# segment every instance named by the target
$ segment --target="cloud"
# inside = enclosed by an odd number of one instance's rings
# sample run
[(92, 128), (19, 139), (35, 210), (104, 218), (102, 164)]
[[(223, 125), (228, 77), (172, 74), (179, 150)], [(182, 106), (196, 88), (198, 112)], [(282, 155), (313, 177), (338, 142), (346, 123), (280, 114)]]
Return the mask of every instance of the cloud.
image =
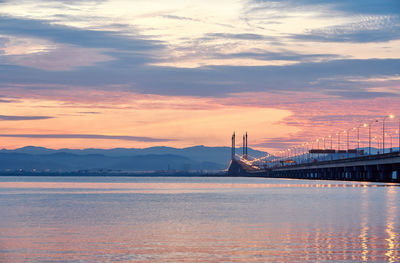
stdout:
[(77, 113), (84, 114), (100, 114), (100, 112), (88, 111), (84, 112), (79, 112)]
[(7, 99), (0, 99), (0, 103), (13, 103), (17, 102), (17, 100)]
[(147, 137), (130, 136), (108, 135), (85, 134), (0, 134), (0, 137), (29, 138), (46, 139), (48, 138), (55, 139), (90, 139), (113, 140), (123, 140), (127, 141), (148, 142), (160, 142), (175, 141), (172, 139), (166, 139)]
[(392, 40), (400, 39), (400, 16), (380, 16), (378, 17), (369, 17), (357, 23), (353, 23), (337, 26), (326, 27), (326, 28), (310, 30), (304, 34), (295, 34), (290, 36), (292, 39), (304, 41), (327, 42), (351, 42), (355, 43), (378, 42), (386, 42)]
[(120, 32), (101, 30), (94, 30), (82, 29), (51, 23), (54, 21), (49, 21), (41, 20), (16, 18), (4, 16), (0, 16), (0, 33), (19, 36), (28, 36), (47, 39), (56, 42), (92, 48), (106, 48), (129, 51), (146, 51), (159, 49), (163, 47), (162, 42), (154, 40), (147, 40), (140, 36), (137, 31), (135, 36), (127, 36), (122, 34), (126, 32)]
[[(27, 54), (8, 55), (3, 58), (2, 64), (11, 64), (38, 68), (39, 69), (55, 71), (72, 70), (78, 67), (86, 66), (92, 66), (97, 63), (102, 62), (110, 62), (106, 65), (113, 68), (117, 65), (112, 61), (115, 60), (120, 65), (128, 67), (137, 67), (157, 60), (157, 52), (161, 52), (164, 49), (163, 42), (156, 40), (149, 40), (144, 38), (136, 31), (130, 27), (128, 32), (126, 29), (127, 25), (119, 24), (113, 24), (114, 29), (109, 31), (99, 29), (93, 30), (77, 28), (56, 24), (51, 20), (43, 20), (16, 18), (4, 16), (0, 16), (0, 33), (8, 36), (7, 40), (4, 38), (0, 39), (0, 47), (5, 45), (9, 39), (29, 39), (28, 43), (34, 40), (47, 40), (47, 43), (40, 43), (47, 47), (39, 52), (31, 52)], [(20, 51), (25, 49), (19, 46)], [(1, 51), (0, 55), (5, 52)]]
[[(95, 66), (74, 71), (50, 72), (22, 67), (7, 65), (0, 65), (0, 90), (10, 88), (9, 84), (27, 84), (29, 89), (37, 82), (37, 89), (46, 84), (57, 86), (86, 86), (95, 89), (121, 90), (112, 86), (118, 84), (122, 85), (124, 91), (128, 91), (146, 94), (154, 94), (172, 96), (193, 96), (222, 97), (233, 93), (254, 92), (273, 92), (277, 93), (289, 91), (304, 91), (320, 93), (329, 93), (346, 98), (358, 99), (371, 94), (376, 97), (389, 95), (398, 96), (398, 91), (392, 88), (380, 93), (372, 93), (371, 88), (375, 86), (362, 80), (374, 77), (396, 76), (400, 67), (400, 59), (368, 59), (364, 60), (351, 59), (304, 63), (282, 66), (217, 66), (188, 69), (180, 69), (168, 67), (141, 67), (134, 70), (123, 63), (113, 67), (105, 66)], [(356, 77), (360, 80), (349, 79)], [(382, 86), (382, 82), (375, 85)], [(118, 62), (105, 62), (105, 64)], [(25, 76), (22, 80), (20, 76)]]
[(339, 122), (356, 123), (360, 121), (360, 120), (364, 120), (374, 118), (383, 117), (379, 115), (374, 116), (367, 114), (362, 115), (358, 114), (345, 114), (341, 115), (333, 114), (328, 114), (326, 115), (319, 115), (310, 117), (309, 120), (314, 123), (316, 122), (320, 123), (333, 122)]
[(9, 55), (4, 58), (12, 64), (36, 68), (45, 70), (54, 71), (71, 70), (77, 67), (90, 66), (94, 65), (96, 63), (108, 61), (113, 60), (113, 58), (107, 55), (102, 54), (101, 52), (94, 49), (73, 47), (75, 46), (58, 45), (57, 48), (42, 52), (38, 52), (29, 54), (21, 55)]
[[(60, 70), (50, 72), (27, 67), (34, 66), (50, 70), (61, 53), (33, 56), (38, 60), (29, 61), (27, 57), (19, 65), (0, 64), (0, 90), (8, 88), (10, 83), (19, 84), (37, 84), (37, 89), (41, 89), (40, 84), (48, 84), (56, 86), (85, 87), (94, 90), (121, 90), (111, 86), (117, 84), (124, 86), (123, 90), (136, 93), (172, 96), (193, 96), (222, 97), (233, 93), (254, 92), (270, 92), (305, 91), (329, 94), (346, 98), (397, 96), (396, 92), (389, 90), (379, 92), (370, 90), (371, 85), (361, 81), (348, 81), (348, 77), (370, 78), (376, 76), (389, 76), (398, 74), (400, 59), (346, 59), (336, 54), (304, 54), (287, 50), (280, 52), (251, 51), (235, 52), (229, 54), (211, 53), (216, 59), (245, 58), (256, 60), (286, 60), (292, 62), (303, 62), (290, 65), (278, 66), (207, 66), (195, 68), (180, 68), (156, 66), (148, 63), (162, 60), (155, 57), (163, 47), (161, 42), (142, 39), (140, 35), (128, 37), (116, 32), (88, 30), (56, 25), (46, 21), (0, 17), (0, 31), (10, 34), (23, 35), (46, 38), (66, 46), (83, 47), (82, 53), (87, 47), (95, 53), (88, 53), (89, 59), (85, 60), (87, 66), (75, 70), (61, 71), (79, 66), (79, 52), (73, 53), (77, 60), (70, 63), (60, 63), (53, 68)], [(265, 35), (249, 33), (209, 33), (208, 37), (244, 39), (255, 41), (265, 39)], [(101, 53), (114, 59), (110, 60), (97, 56), (96, 49), (107, 50)]]
[(45, 116), (14, 116), (4, 115), (0, 115), (0, 120), (11, 121), (16, 121), (33, 120), (37, 120), (50, 119), (55, 117)]
[(266, 8), (274, 8), (278, 10), (286, 10), (290, 9), (294, 10), (305, 9), (310, 10), (310, 8), (326, 8), (332, 10), (343, 12), (354, 15), (355, 14), (364, 14), (368, 15), (379, 14), (400, 14), (400, 2), (397, 0), (351, 0), (353, 1), (345, 0), (334, 0), (336, 1), (328, 0), (282, 0), (278, 1), (274, 0), (250, 0), (249, 3), (258, 5), (263, 6)]
[(295, 138), (291, 137), (276, 137), (274, 138), (270, 138), (261, 140), (259, 143), (253, 144), (252, 145), (252, 146), (264, 148), (273, 149), (284, 149), (289, 148), (294, 145), (298, 145), (302, 143), (303, 143), (304, 139), (300, 137)]
[(259, 60), (276, 60), (297, 61), (310, 62), (314, 61), (318, 61), (338, 59), (342, 58), (341, 56), (333, 54), (301, 54), (286, 50), (287, 51), (275, 52), (260, 51), (258, 52), (244, 52), (236, 53), (214, 54), (215, 57), (224, 59), (231, 58), (251, 58)]
[(4, 37), (0, 37), (0, 48), (3, 47), (10, 42), (9, 38)]
[(162, 17), (169, 19), (181, 20), (188, 21), (194, 21), (199, 22), (200, 20), (189, 17), (178, 16), (174, 15), (163, 15)]
[(237, 34), (229, 33), (207, 33), (203, 39), (202, 37), (203, 40), (214, 39), (231, 39), (250, 40), (269, 40), (274, 41), (278, 39), (275, 37), (262, 35), (258, 34), (250, 33), (235, 33)]

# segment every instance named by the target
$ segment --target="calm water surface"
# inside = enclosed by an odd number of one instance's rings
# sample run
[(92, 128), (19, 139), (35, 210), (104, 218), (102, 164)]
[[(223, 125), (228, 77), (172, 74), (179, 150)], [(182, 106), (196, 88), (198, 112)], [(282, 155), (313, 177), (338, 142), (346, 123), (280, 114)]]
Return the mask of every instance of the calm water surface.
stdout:
[(400, 185), (390, 184), (326, 181), (289, 180), (248, 178), (217, 178), (75, 177), (0, 177), (0, 262), (203, 262), (351, 262), (400, 262)]

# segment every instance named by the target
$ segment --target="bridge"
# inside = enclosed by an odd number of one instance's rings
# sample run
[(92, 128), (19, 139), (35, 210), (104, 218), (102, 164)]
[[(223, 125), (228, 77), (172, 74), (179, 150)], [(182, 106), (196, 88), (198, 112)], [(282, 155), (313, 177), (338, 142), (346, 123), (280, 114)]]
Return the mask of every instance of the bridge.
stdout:
[[(289, 156), (277, 157), (269, 155), (261, 158), (255, 158), (248, 155), (247, 136), (247, 132), (243, 139), (243, 151), (242, 155), (236, 154), (235, 143), (235, 133), (232, 137), (232, 157), (227, 172), (229, 176), (242, 176), (259, 177), (282, 178), (326, 180), (346, 180), (382, 182), (395, 182), (400, 183), (400, 151), (392, 151), (392, 149), (382, 149), (380, 154), (378, 150), (375, 154), (371, 153), (371, 147), (366, 154), (363, 149), (349, 149), (345, 150), (323, 149), (310, 149), (307, 151)], [(385, 154), (385, 150), (390, 152)]]

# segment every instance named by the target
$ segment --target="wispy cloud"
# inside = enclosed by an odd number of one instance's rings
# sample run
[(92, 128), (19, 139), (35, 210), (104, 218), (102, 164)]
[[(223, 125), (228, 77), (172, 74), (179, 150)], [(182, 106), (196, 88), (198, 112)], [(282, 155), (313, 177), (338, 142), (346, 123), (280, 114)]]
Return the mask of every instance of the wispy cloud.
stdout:
[(231, 39), (250, 40), (277, 40), (277, 38), (275, 37), (252, 33), (210, 33), (205, 35), (204, 40), (211, 39)]
[(147, 137), (132, 136), (118, 135), (108, 135), (88, 134), (0, 134), (0, 137), (26, 138), (49, 139), (49, 138), (54, 139), (90, 139), (113, 140), (135, 141), (139, 142), (162, 142), (175, 141), (172, 139), (167, 139)]
[(215, 57), (220, 58), (253, 58), (253, 59), (270, 61), (273, 60), (282, 60), (302, 62), (325, 61), (344, 58), (340, 56), (335, 54), (303, 54), (297, 53), (287, 50), (283, 50), (280, 52), (275, 52), (261, 51), (256, 52), (247, 52), (235, 53), (215, 54)]
[(55, 117), (47, 116), (16, 116), (4, 115), (0, 115), (0, 120), (11, 121), (20, 121), (33, 120), (37, 120), (50, 119)]
[(0, 103), (13, 103), (17, 102), (17, 100), (9, 99), (0, 99)]
[(91, 111), (87, 111), (85, 112), (79, 112), (77, 113), (84, 114), (100, 114), (100, 112)]
[(297, 145), (303, 143), (304, 138), (298, 138), (300, 137), (295, 138), (291, 137), (274, 137), (276, 138), (272, 138), (264, 139), (254, 145), (254, 146), (259, 147), (271, 149), (285, 149), (290, 147), (294, 145)]
[(350, 1), (346, 0), (337, 0), (333, 1), (329, 0), (283, 0), (279, 1), (273, 0), (249, 0), (249, 2), (258, 6), (258, 8), (273, 8), (279, 10), (297, 10), (315, 8), (324, 8), (331, 11), (333, 10), (347, 13), (352, 15), (357, 14), (364, 14), (368, 15), (379, 14), (398, 14), (400, 11), (400, 5), (398, 0), (368, 0), (367, 2), (364, 0), (354, 0)]
[(37, 52), (32, 54), (20, 55), (9, 55), (4, 57), (8, 62), (13, 64), (18, 65), (52, 71), (58, 71), (71, 70), (78, 67), (84, 67), (91, 66), (97, 63), (101, 62), (110, 61), (114, 59), (112, 57), (104, 54), (100, 51), (95, 49), (83, 48), (76, 47), (72, 46), (60, 45), (57, 48), (42, 52)]
[(174, 15), (163, 15), (162, 17), (169, 19), (181, 20), (188, 21), (195, 21), (199, 22), (200, 20), (189, 17), (186, 17)]
[(289, 37), (293, 39), (304, 41), (327, 42), (346, 42), (350, 43), (354, 42), (358, 43), (375, 42), (386, 42), (392, 40), (400, 39), (400, 16), (388, 16), (368, 17), (359, 22), (342, 25), (310, 30), (304, 34), (295, 34)]

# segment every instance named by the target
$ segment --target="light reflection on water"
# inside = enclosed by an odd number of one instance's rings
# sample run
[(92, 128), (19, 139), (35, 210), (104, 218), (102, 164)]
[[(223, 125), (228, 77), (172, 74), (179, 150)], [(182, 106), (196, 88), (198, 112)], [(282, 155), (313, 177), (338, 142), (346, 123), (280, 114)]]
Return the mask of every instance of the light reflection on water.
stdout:
[(322, 261), (331, 262), (344, 261), (363, 262), (376, 261), (399, 262), (400, 238), (399, 210), (400, 194), (398, 185), (351, 182), (242, 178), (101, 178), (94, 177), (65, 178), (40, 177), (34, 178), (0, 177), (0, 262), (41, 262), (45, 261), (115, 262), (221, 262), (277, 262)]

